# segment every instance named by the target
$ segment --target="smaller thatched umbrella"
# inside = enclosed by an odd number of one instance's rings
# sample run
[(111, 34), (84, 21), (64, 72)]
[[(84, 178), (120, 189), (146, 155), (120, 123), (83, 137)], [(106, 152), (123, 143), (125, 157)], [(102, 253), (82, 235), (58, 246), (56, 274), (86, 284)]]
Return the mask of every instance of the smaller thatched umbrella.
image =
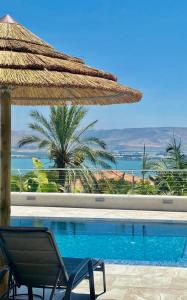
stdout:
[(18, 105), (62, 105), (70, 101), (74, 105), (88, 105), (122, 103), (130, 103), (139, 101), (143, 95), (138, 91), (121, 85), (116, 82), (116, 77), (109, 73), (92, 68), (84, 64), (82, 60), (57, 51), (48, 44), (33, 34), (7, 15), (7, 16), (0, 18), (0, 75), (1, 97), (1, 140), (2, 148), (1, 179), (2, 188), (1, 197), (1, 211), (0, 218), (1, 224), (5, 225), (9, 222), (10, 208), (10, 158), (11, 144), (10, 140), (11, 126), (11, 104)]

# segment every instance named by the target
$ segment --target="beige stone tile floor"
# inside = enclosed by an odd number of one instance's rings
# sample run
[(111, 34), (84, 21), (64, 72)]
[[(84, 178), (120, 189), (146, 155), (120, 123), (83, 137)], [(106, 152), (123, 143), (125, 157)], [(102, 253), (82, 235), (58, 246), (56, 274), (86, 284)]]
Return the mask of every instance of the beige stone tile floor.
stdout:
[[(107, 292), (104, 294), (98, 297), (98, 299), (109, 300), (177, 300), (187, 300), (187, 269), (181, 268), (177, 268), (145, 266), (135, 266), (113, 265), (106, 265), (107, 283)], [(96, 285), (98, 292), (101, 291), (101, 283), (100, 274), (96, 272)], [(86, 282), (75, 292), (82, 292), (86, 290)]]
[(103, 209), (92, 209), (78, 208), (56, 207), (48, 207), (16, 206), (12, 206), (11, 213), (12, 216), (20, 216), (24, 217), (29, 216), (44, 217), (75, 218), (94, 218), (105, 219), (132, 220), (142, 220), (163, 222), (167, 221), (174, 222), (187, 222), (187, 212), (178, 212), (156, 211), (151, 211), (129, 210), (125, 210)]
[[(145, 266), (135, 266), (113, 265), (108, 264), (106, 267), (107, 291), (105, 294), (101, 294), (102, 290), (102, 283), (101, 274), (97, 271), (95, 275), (95, 279), (96, 291), (98, 296), (97, 300), (187, 300), (187, 269), (181, 268), (177, 268)], [(74, 292), (73, 295), (72, 300), (88, 300), (89, 298), (88, 289), (89, 291), (88, 281), (84, 280)], [(56, 297), (54, 297), (58, 300), (62, 299), (62, 292), (57, 292)]]
[[(97, 300), (178, 300), (187, 300), (187, 268), (148, 266), (118, 265), (106, 264), (107, 293), (98, 296)], [(187, 213), (177, 212), (163, 212), (110, 210), (60, 208), (52, 207), (54, 208), (28, 207), (20, 207), (12, 207), (12, 216), (31, 216), (72, 218), (76, 217), (87, 218), (101, 218), (127, 220), (150, 220), (166, 222), (187, 222)], [(85, 300), (89, 299), (88, 290), (88, 282), (85, 280), (74, 292), (72, 300)], [(102, 281), (100, 272), (96, 272), (95, 277), (96, 291), (97, 289), (98, 295), (102, 290)], [(60, 299), (62, 295), (58, 293), (56, 298)]]

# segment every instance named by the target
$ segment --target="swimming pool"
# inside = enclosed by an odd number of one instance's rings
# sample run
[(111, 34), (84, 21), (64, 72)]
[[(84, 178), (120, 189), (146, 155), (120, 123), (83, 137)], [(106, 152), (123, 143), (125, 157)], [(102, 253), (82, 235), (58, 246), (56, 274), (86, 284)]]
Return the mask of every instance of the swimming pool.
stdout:
[(12, 218), (11, 225), (16, 226), (44, 226), (49, 228), (54, 234), (61, 253), (64, 256), (85, 258), (86, 257), (101, 258), (108, 262), (115, 263), (154, 265), (182, 266), (187, 267), (187, 224), (161, 223), (150, 223), (143, 222), (139, 223), (135, 222), (91, 220), (72, 219), (74, 220), (67, 219), (63, 220), (59, 219), (31, 218)]

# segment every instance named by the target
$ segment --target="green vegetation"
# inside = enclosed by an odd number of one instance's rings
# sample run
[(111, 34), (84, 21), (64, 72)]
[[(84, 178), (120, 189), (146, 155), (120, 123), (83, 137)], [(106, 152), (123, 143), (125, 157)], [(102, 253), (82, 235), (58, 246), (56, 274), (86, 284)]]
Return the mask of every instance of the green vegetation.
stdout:
[(128, 193), (128, 194), (132, 194), (147, 195), (153, 195), (158, 194), (158, 190), (156, 186), (157, 185), (155, 185), (148, 180), (142, 180), (141, 178), (141, 180), (135, 183), (134, 187), (129, 190)]
[(127, 194), (130, 189), (131, 189), (132, 185), (130, 182), (127, 181), (126, 182), (122, 176), (121, 178), (117, 180), (113, 179), (104, 179), (104, 178), (99, 180), (99, 191), (100, 193), (117, 194)]
[[(12, 191), (36, 192), (57, 192), (59, 191), (59, 187), (57, 183), (51, 179), (50, 173), (48, 174), (43, 168), (41, 161), (36, 158), (32, 158), (33, 164), (33, 166), (34, 170), (26, 174), (21, 176), (22, 175), (12, 176), (11, 179), (11, 183)], [(55, 175), (54, 173), (53, 177), (53, 179)]]
[[(181, 140), (177, 141), (177, 140), (174, 136), (172, 140), (168, 145), (166, 149), (166, 157), (158, 161), (151, 161), (146, 153), (145, 144), (144, 147), (142, 161), (142, 168), (141, 172), (142, 178), (136, 181), (130, 183), (126, 181), (122, 178), (118, 180), (113, 179), (108, 181), (108, 186), (103, 184), (103, 190), (109, 193), (120, 194), (128, 194), (157, 195), (187, 195), (187, 159), (182, 150), (182, 145)], [(149, 170), (153, 170), (155, 171), (153, 175)]]
[[(19, 142), (19, 147), (29, 144), (36, 144), (40, 150), (44, 148), (48, 150), (48, 155), (52, 162), (54, 167), (60, 169), (59, 171), (58, 183), (64, 191), (70, 192), (76, 189), (78, 180), (80, 188), (85, 192), (92, 192), (94, 186), (94, 189), (99, 187), (94, 172), (89, 168), (99, 168), (110, 169), (115, 162), (114, 156), (106, 150), (106, 144), (101, 140), (93, 136), (88, 136), (87, 131), (95, 125), (97, 121), (95, 121), (87, 125), (82, 127), (82, 122), (86, 116), (87, 110), (81, 106), (67, 106), (57, 107), (54, 106), (50, 108), (49, 119), (37, 111), (32, 111), (30, 115), (34, 121), (29, 124), (29, 128), (36, 134), (22, 138)], [(36, 190), (38, 182), (37, 176), (28, 182), (28, 186), (32, 186)], [(40, 188), (42, 191), (42, 184), (40, 184)], [(78, 168), (78, 171), (73, 171)]]
[[(187, 195), (187, 159), (182, 150), (182, 142), (174, 137), (168, 145), (166, 149), (166, 156), (158, 161), (151, 161), (146, 152), (145, 144), (143, 151), (141, 177), (134, 177), (124, 173), (119, 172), (117, 177), (109, 178), (101, 175), (97, 176), (98, 172), (91, 171), (89, 167), (91, 161), (96, 168), (99, 164), (105, 168), (110, 168), (109, 162), (114, 162), (112, 155), (105, 150), (105, 145), (102, 141), (98, 140), (93, 137), (84, 137), (83, 133), (94, 124), (93, 123), (75, 133), (75, 129), (69, 133), (64, 134), (62, 138), (65, 144), (58, 144), (59, 150), (66, 146), (66, 159), (64, 159), (66, 173), (63, 169), (64, 182), (58, 171), (52, 169), (47, 171), (43, 169), (41, 162), (34, 157), (33, 162), (34, 170), (22, 176), (12, 176), (12, 191), (49, 192), (78, 192), (120, 194), (169, 195)], [(49, 143), (49, 153), (51, 158), (54, 162), (54, 166), (58, 167), (57, 148), (53, 145)], [(71, 112), (72, 115), (81, 113), (81, 117), (85, 116), (86, 111), (79, 108), (78, 110)], [(56, 114), (62, 114), (62, 111), (58, 112), (56, 108), (52, 108), (51, 115), (55, 121)], [(69, 115), (71, 109), (66, 107), (67, 111), (63, 112), (66, 117)], [(19, 145), (27, 143), (29, 138), (24, 138)], [(40, 138), (40, 142), (42, 146), (47, 143), (44, 139)], [(35, 112), (38, 119), (43, 117)], [(75, 123), (79, 125), (80, 115), (78, 119)], [(97, 145), (96, 150), (93, 146), (93, 142)], [(148, 171), (153, 169), (154, 172)], [(49, 123), (52, 126), (51, 120)], [(35, 138), (30, 137), (31, 140)], [(64, 123), (66, 124), (67, 120)]]
[[(136, 184), (131, 193), (144, 194), (149, 194), (172, 195), (187, 195), (187, 172), (183, 171), (187, 169), (187, 159), (184, 154), (182, 150), (182, 145), (181, 140), (177, 141), (176, 137), (173, 136), (171, 143), (169, 143), (166, 149), (166, 157), (156, 162), (148, 162), (149, 167), (146, 167), (146, 169), (154, 169), (155, 171), (154, 176), (147, 174), (146, 183), (144, 179), (145, 177), (145, 173), (146, 172), (142, 171), (142, 180), (137, 183)], [(144, 157), (143, 161), (145, 165), (145, 159), (147, 163), (147, 155), (145, 155), (145, 146), (144, 149)]]
[(160, 194), (179, 195), (186, 195), (187, 191), (187, 173), (183, 170), (187, 169), (187, 159), (184, 154), (182, 150), (182, 144), (180, 139), (178, 142), (174, 136), (172, 140), (169, 144), (166, 149), (166, 158), (165, 158), (154, 164), (154, 168), (157, 172), (156, 176), (152, 178), (153, 177), (150, 178), (154, 184), (158, 189), (158, 193)]

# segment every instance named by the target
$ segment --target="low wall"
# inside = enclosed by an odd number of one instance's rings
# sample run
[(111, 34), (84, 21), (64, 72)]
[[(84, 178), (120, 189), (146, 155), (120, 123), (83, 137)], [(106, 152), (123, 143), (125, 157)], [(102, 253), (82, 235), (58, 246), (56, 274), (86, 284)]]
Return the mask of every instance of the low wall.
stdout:
[(121, 195), (99, 194), (82, 194), (60, 193), (38, 193), (12, 192), (11, 197), (11, 201), (12, 205), (19, 206), (33, 206), (64, 207), (94, 208), (118, 209), (135, 210), (148, 210), (171, 211), (187, 211), (187, 196), (169, 196), (129, 195)]

